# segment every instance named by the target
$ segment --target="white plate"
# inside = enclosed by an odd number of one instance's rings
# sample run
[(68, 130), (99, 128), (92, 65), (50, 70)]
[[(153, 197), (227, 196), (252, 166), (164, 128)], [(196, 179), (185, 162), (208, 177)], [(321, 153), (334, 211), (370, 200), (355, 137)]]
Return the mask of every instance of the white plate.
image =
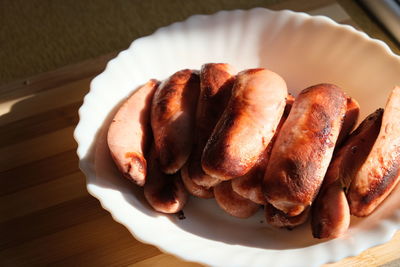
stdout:
[(92, 81), (91, 89), (79, 111), (80, 121), (75, 131), (81, 168), (87, 178), (87, 189), (111, 213), (114, 219), (122, 224), (139, 240), (157, 246), (162, 250), (187, 260), (217, 266), (315, 266), (358, 254), (365, 249), (388, 241), (400, 226), (400, 193), (396, 192), (372, 215), (364, 219), (353, 218), (347, 236), (333, 240), (318, 240), (312, 238), (308, 224), (291, 231), (272, 229), (264, 221), (262, 211), (246, 220), (231, 217), (220, 210), (213, 200), (191, 199), (184, 209), (186, 220), (179, 220), (174, 216), (160, 215), (150, 208), (137, 188), (123, 179), (114, 166), (105, 143), (105, 134), (110, 121), (119, 105), (135, 88), (151, 78), (163, 79), (181, 68), (199, 68), (205, 62), (228, 62), (239, 70), (254, 67), (267, 67), (284, 77), (291, 92), (295, 94), (305, 87), (322, 82), (336, 83), (361, 104), (361, 118), (384, 105), (388, 94), (395, 84), (400, 84), (400, 58), (392, 53), (385, 43), (373, 39), (349, 26), (340, 25), (325, 17), (312, 17), (306, 14), (287, 11), (277, 12), (258, 8), (247, 11), (223, 11), (210, 16), (196, 15), (183, 22), (176, 23), (160, 29), (151, 35), (134, 41), (131, 46), (109, 62), (105, 71)]

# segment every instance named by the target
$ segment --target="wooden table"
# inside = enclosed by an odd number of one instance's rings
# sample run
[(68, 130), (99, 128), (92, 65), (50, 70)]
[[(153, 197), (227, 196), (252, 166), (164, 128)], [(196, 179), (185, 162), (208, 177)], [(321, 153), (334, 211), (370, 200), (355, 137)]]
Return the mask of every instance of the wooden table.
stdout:
[[(90, 80), (104, 69), (106, 62), (117, 54), (113, 53), (76, 65), (67, 67), (0, 87), (0, 266), (48, 265), (67, 266), (77, 265), (84, 266), (198, 266), (198, 264), (184, 262), (173, 256), (162, 253), (156, 247), (143, 244), (133, 238), (125, 228), (114, 221), (108, 213), (101, 208), (98, 201), (87, 193), (84, 175), (79, 170), (77, 157), (75, 153), (77, 146), (72, 136), (74, 128), (78, 122), (77, 110), (82, 103), (83, 96), (88, 92)], [(365, 31), (372, 36), (386, 41), (396, 53), (400, 51), (380, 28), (352, 1), (290, 1), (281, 1), (269, 8), (276, 9), (288, 8), (298, 11), (306, 11), (312, 14), (323, 14), (331, 17), (341, 23), (351, 24)], [(389, 262), (400, 264), (400, 232), (398, 232), (389, 243), (366, 250), (356, 257), (347, 258), (331, 266), (377, 266)]]

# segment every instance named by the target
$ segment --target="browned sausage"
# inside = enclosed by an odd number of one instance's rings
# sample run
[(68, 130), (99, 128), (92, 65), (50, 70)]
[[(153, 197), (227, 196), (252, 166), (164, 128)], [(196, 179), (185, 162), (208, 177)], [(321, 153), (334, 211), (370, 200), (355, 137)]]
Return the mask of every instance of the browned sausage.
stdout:
[(202, 166), (204, 171), (211, 176), (223, 180), (227, 180), (244, 175), (254, 166), (262, 152), (266, 149), (275, 131), (283, 112), (287, 95), (287, 90), (285, 82), (280, 76), (275, 73), (265, 69), (251, 69), (240, 72), (237, 76), (229, 103), (214, 130), (205, 147), (202, 158)]
[(256, 203), (263, 205), (267, 203), (264, 195), (262, 191), (262, 184), (265, 171), (271, 153), (272, 147), (276, 138), (277, 134), (287, 117), (290, 111), (294, 101), (294, 97), (288, 94), (288, 97), (284, 112), (278, 126), (275, 134), (267, 148), (261, 156), (258, 161), (252, 169), (247, 173), (243, 176), (236, 178), (232, 180), (232, 187), (235, 192), (243, 197), (251, 200)]
[(209, 188), (219, 183), (221, 181), (206, 174), (203, 170), (201, 164), (201, 157), (205, 146), (215, 126), (222, 114), (230, 98), (234, 79), (234, 71), (230, 65), (220, 63), (218, 64), (210, 63), (202, 66), (200, 74), (200, 94), (198, 100), (196, 116), (196, 126), (194, 146), (190, 157), (188, 161), (188, 173), (193, 182), (201, 186)]
[(306, 208), (303, 212), (296, 216), (291, 217), (276, 208), (270, 204), (265, 205), (265, 216), (267, 223), (275, 227), (282, 228), (293, 229), (293, 228), (302, 224), (306, 222), (308, 218), (310, 213), (310, 209)]
[(165, 213), (175, 213), (179, 211), (183, 208), (186, 203), (188, 195), (182, 182), (181, 177), (177, 174), (169, 175), (162, 172), (158, 161), (153, 148), (148, 160), (148, 175), (146, 184), (144, 186), (144, 195), (146, 199), (153, 209), (160, 212)]
[(231, 181), (224, 181), (214, 187), (214, 195), (217, 202), (220, 207), (225, 211), (231, 215), (240, 218), (247, 218), (251, 216), (257, 212), (260, 206), (252, 201), (242, 197), (234, 192), (231, 186)]
[(331, 84), (319, 84), (303, 90), (296, 99), (289, 115), (278, 135), (272, 150), (271, 157), (266, 170), (263, 183), (263, 190), (268, 202), (278, 209), (291, 216), (297, 216), (310, 205), (316, 196), (320, 187), (332, 156), (335, 144), (341, 128), (346, 109), (346, 97), (340, 88)]
[(386, 105), (379, 134), (367, 158), (359, 170), (351, 185), (347, 195), (349, 202), (351, 214), (358, 216), (368, 216), (390, 193), (399, 181), (400, 161), (400, 87), (395, 87), (391, 93)]
[(190, 154), (192, 146), (194, 132), (195, 114), (200, 85), (199, 76), (195, 71), (186, 69), (177, 72), (161, 83), (156, 92), (153, 99), (151, 113), (151, 124), (154, 136), (155, 148), (163, 171), (169, 174), (176, 173), (186, 162)]
[(116, 165), (123, 175), (140, 186), (144, 185), (146, 178), (146, 171), (147, 167), (146, 160), (144, 155), (148, 152), (148, 144), (151, 139), (151, 130), (149, 122), (150, 116), (150, 108), (152, 99), (159, 82), (155, 80), (151, 80), (135, 91), (123, 104), (118, 110), (109, 127), (107, 138), (107, 142), (112, 157)]
[[(266, 200), (264, 195), (262, 191), (262, 182), (265, 170), (266, 164), (269, 160), (265, 159), (269, 156), (265, 155), (256, 164), (248, 173), (243, 176), (236, 178), (231, 180), (232, 186), (233, 191), (239, 195), (256, 203), (262, 205), (266, 204)], [(266, 151), (265, 154), (268, 154)]]
[(202, 186), (198, 185), (192, 181), (188, 174), (187, 164), (185, 164), (180, 171), (182, 180), (188, 192), (193, 195), (200, 198), (212, 198), (214, 197), (213, 190), (212, 188), (206, 188)]
[(313, 237), (318, 238), (335, 238), (343, 235), (348, 229), (350, 222), (350, 213), (348, 203), (343, 189), (339, 183), (333, 183), (324, 190), (320, 197), (317, 198), (312, 208), (312, 219), (311, 224)]
[(340, 146), (342, 143), (347, 137), (349, 133), (353, 130), (355, 125), (356, 125), (359, 115), (359, 110), (360, 110), (358, 102), (354, 99), (350, 97), (347, 97), (347, 107), (342, 127), (339, 136), (337, 140), (336, 146)]
[(332, 238), (341, 236), (347, 231), (350, 221), (350, 212), (348, 203), (346, 198), (345, 193), (356, 173), (367, 157), (379, 133), (382, 120), (383, 109), (379, 109), (366, 118), (348, 138), (343, 145), (334, 155), (325, 177), (320, 191), (312, 206), (312, 218), (311, 222), (313, 236), (317, 238)]

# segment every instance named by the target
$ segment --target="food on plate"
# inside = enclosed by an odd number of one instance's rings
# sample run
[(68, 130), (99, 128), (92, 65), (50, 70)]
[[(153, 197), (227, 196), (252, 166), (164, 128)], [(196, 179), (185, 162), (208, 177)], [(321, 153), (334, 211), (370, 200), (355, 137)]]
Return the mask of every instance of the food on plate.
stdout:
[(107, 141), (111, 156), (122, 175), (142, 187), (144, 196), (151, 207), (156, 211), (168, 214), (182, 212), (190, 193), (193, 197), (214, 199), (224, 212), (239, 218), (249, 218), (263, 206), (266, 221), (270, 226), (291, 229), (308, 221), (309, 217), (314, 238), (334, 238), (344, 235), (350, 224), (350, 215), (369, 216), (391, 192), (400, 178), (400, 87), (394, 88), (386, 104), (385, 110), (379, 109), (370, 115), (351, 133), (357, 122), (360, 110), (359, 103), (334, 84), (319, 84), (306, 88), (295, 98), (288, 93), (285, 81), (278, 74), (263, 68), (243, 70), (236, 75), (231, 65), (223, 63), (209, 63), (203, 65), (200, 71), (185, 69), (175, 73), (161, 83), (153, 79), (137, 89), (122, 105), (117, 112), (108, 129)]
[(351, 97), (347, 97), (347, 106), (345, 116), (343, 122), (343, 124), (336, 143), (336, 147), (340, 146), (345, 139), (348, 135), (354, 128), (357, 122), (359, 116), (359, 112), (360, 108), (358, 103), (355, 99)]
[(108, 146), (112, 157), (116, 165), (122, 174), (127, 178), (140, 186), (144, 185), (146, 178), (146, 171), (147, 167), (145, 155), (148, 151), (148, 147), (152, 137), (149, 125), (150, 109), (152, 99), (159, 82), (155, 80), (151, 80), (134, 92), (122, 105), (117, 112), (109, 127), (107, 138)]
[(202, 157), (202, 166), (204, 171), (209, 175), (221, 180), (227, 180), (244, 175), (255, 165), (259, 157), (267, 147), (277, 127), (284, 110), (287, 95), (288, 95), (285, 81), (277, 74), (266, 69), (259, 68), (246, 70), (239, 73), (237, 75), (230, 100), (215, 128), (204, 149)]
[(350, 221), (350, 212), (345, 193), (357, 172), (367, 157), (379, 133), (382, 120), (383, 109), (379, 109), (368, 116), (346, 140), (340, 148), (334, 155), (324, 179), (323, 184), (317, 197), (312, 206), (312, 219), (311, 223), (313, 236), (317, 238), (329, 238), (341, 236), (347, 231)]
[(155, 210), (164, 213), (176, 213), (182, 210), (188, 198), (188, 194), (183, 184), (179, 174), (166, 174), (162, 171), (154, 148), (152, 148), (148, 161), (148, 169), (146, 182), (143, 188), (144, 190), (144, 195), (147, 201), (152, 207)]
[(215, 199), (219, 206), (225, 211), (231, 215), (240, 218), (247, 218), (255, 214), (259, 209), (261, 205), (257, 204), (250, 200), (241, 196), (234, 192), (231, 185), (231, 181), (223, 181), (214, 187), (214, 193)]
[(213, 192), (213, 188), (207, 188), (203, 186), (201, 186), (193, 182), (193, 180), (189, 177), (188, 170), (188, 166), (186, 163), (182, 168), (180, 173), (181, 175), (182, 180), (188, 192), (194, 196), (201, 198), (213, 198), (214, 196)]
[(202, 66), (200, 73), (200, 94), (198, 99), (196, 115), (195, 137), (193, 149), (190, 157), (187, 163), (188, 177), (190, 179), (196, 184), (208, 188), (214, 186), (220, 182), (220, 180), (205, 173), (202, 168), (201, 163), (201, 159), (203, 152), (205, 146), (215, 126), (222, 114), (229, 100), (231, 95), (235, 72), (229, 64), (217, 63), (209, 63)]
[(391, 93), (386, 104), (378, 137), (373, 146), (365, 161), (360, 168), (350, 186), (347, 196), (349, 203), (351, 214), (357, 216), (368, 216), (390, 193), (399, 181), (400, 159), (400, 87), (395, 87)]
[(306, 222), (309, 217), (310, 211), (310, 207), (306, 208), (303, 212), (298, 215), (294, 216), (289, 216), (285, 213), (275, 208), (274, 206), (270, 204), (266, 204), (265, 207), (265, 217), (268, 224), (278, 228), (282, 228), (293, 229), (293, 228)]
[(274, 136), (271, 140), (265, 151), (261, 155), (257, 162), (249, 172), (242, 176), (236, 178), (232, 180), (232, 187), (235, 192), (243, 197), (251, 200), (256, 203), (263, 205), (267, 203), (264, 195), (262, 191), (262, 183), (265, 171), (271, 152), (272, 147), (275, 140), (276, 136), (287, 117), (289, 113), (294, 101), (294, 96), (288, 95), (284, 112), (279, 123)]
[(244, 175), (240, 177), (235, 178), (231, 180), (232, 184), (232, 188), (235, 193), (258, 204), (263, 205), (267, 203), (264, 195), (262, 191), (262, 182), (264, 174), (270, 151), (268, 146), (266, 150), (262, 155), (258, 161), (249, 172)]
[(289, 114), (278, 135), (272, 150), (270, 159), (264, 177), (263, 188), (267, 201), (276, 208), (291, 216), (298, 215), (311, 205), (322, 183), (326, 171), (330, 162), (337, 138), (342, 125), (342, 119), (345, 113), (347, 101), (343, 91), (337, 86), (330, 84), (319, 84), (303, 90), (297, 97)]
[(154, 139), (155, 149), (162, 169), (165, 173), (172, 174), (177, 172), (186, 162), (190, 154), (192, 147), (194, 133), (195, 117), (196, 108), (200, 85), (198, 72), (193, 70), (186, 69), (177, 72), (161, 83), (157, 89), (153, 98), (151, 110), (151, 123)]

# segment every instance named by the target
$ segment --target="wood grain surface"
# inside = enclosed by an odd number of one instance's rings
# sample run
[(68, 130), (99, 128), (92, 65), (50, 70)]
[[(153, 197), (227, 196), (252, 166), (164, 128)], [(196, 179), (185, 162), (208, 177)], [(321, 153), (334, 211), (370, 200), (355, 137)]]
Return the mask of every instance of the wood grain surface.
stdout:
[[(41, 266), (46, 265), (65, 266), (200, 266), (199, 264), (185, 262), (173, 256), (162, 253), (156, 247), (140, 243), (121, 225), (114, 221), (108, 213), (101, 208), (98, 201), (87, 193), (85, 179), (78, 167), (78, 159), (75, 153), (77, 146), (73, 138), (73, 131), (79, 119), (77, 113), (85, 95), (89, 90), (89, 84), (92, 78), (104, 69), (106, 62), (117, 54), (113, 53), (98, 58), (12, 83), (0, 88), (0, 266)], [(329, 16), (339, 22), (349, 24), (365, 30), (363, 25), (358, 25), (351, 15), (363, 12), (359, 7), (330, 0), (318, 1), (300, 1), (291, 0), (278, 2), (270, 6), (273, 9), (290, 9)], [(379, 266), (385, 264), (400, 264), (400, 231), (390, 242), (367, 250), (355, 257), (350, 257), (326, 266)], [(376, 35), (386, 38), (385, 33), (379, 34), (379, 26), (370, 26)], [(398, 51), (396, 47), (391, 43), (392, 49)]]

